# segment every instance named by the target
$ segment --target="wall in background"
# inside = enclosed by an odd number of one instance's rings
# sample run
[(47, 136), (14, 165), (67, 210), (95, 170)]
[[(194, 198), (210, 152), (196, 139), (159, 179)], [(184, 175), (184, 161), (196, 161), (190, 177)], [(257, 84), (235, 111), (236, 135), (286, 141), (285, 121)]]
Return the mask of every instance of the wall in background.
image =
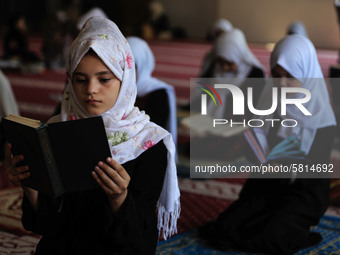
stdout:
[(292, 21), (299, 20), (305, 24), (310, 38), (318, 48), (325, 48), (336, 49), (340, 47), (340, 38), (336, 10), (334, 6), (334, 0), (234, 0), (187, 0), (183, 1), (179, 0), (161, 0), (170, 19), (172, 25), (185, 28), (189, 37), (198, 38), (204, 38), (209, 25), (219, 18), (225, 18), (231, 21), (235, 27), (238, 27), (244, 31), (249, 42), (258, 43), (275, 43), (285, 35), (287, 27)]
[[(340, 48), (340, 32), (336, 10), (334, 6), (334, 0), (158, 0), (162, 2), (169, 17), (172, 27), (181, 27), (185, 29), (189, 38), (198, 39), (204, 39), (208, 29), (218, 18), (225, 18), (231, 21), (235, 27), (238, 27), (244, 31), (248, 41), (254, 43), (276, 43), (285, 33), (288, 25), (295, 20), (300, 20), (305, 24), (311, 39), (318, 48), (325, 48), (336, 49)], [(1, 0), (0, 17), (0, 35), (10, 15), (14, 13), (20, 11), (25, 13), (31, 24), (30, 31), (39, 31), (48, 12), (50, 6), (62, 3), (69, 6), (72, 2), (77, 3), (98, 5), (102, 7), (109, 17), (119, 24), (124, 32), (128, 34), (135, 32), (144, 20), (146, 15), (147, 3), (151, 0), (111, 0), (109, 1), (103, 0), (10, 0)]]
[(181, 27), (185, 29), (188, 36), (197, 39), (204, 39), (206, 35), (208, 29), (211, 24), (213, 24), (217, 16), (217, 12), (218, 0), (160, 0), (163, 4), (166, 12), (169, 17), (171, 26), (174, 27)]

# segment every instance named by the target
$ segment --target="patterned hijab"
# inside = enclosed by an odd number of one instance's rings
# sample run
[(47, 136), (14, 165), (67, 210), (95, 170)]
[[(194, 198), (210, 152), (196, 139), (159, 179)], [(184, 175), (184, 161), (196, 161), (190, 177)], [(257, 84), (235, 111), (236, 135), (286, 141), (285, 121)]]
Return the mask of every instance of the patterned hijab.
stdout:
[[(329, 126), (335, 126), (336, 122), (333, 110), (329, 100), (328, 92), (318, 60), (315, 48), (309, 39), (301, 35), (288, 35), (277, 43), (271, 55), (270, 64), (272, 70), (278, 64), (302, 83), (302, 87), (310, 91), (311, 95), (311, 100), (303, 105), (313, 116), (305, 116), (297, 109), (295, 105), (287, 105), (287, 114), (280, 118), (287, 119), (294, 119), (298, 122), (297, 126), (290, 128), (281, 127), (278, 134), (281, 138), (286, 138), (291, 135), (296, 136), (301, 141), (300, 149), (308, 154), (315, 137), (317, 129)], [(289, 97), (296, 98), (301, 97), (300, 92)]]
[(137, 37), (132, 36), (130, 37), (126, 37), (132, 51), (133, 55), (137, 68), (137, 96), (142, 97), (156, 90), (163, 89), (166, 91), (168, 97), (169, 105), (170, 112), (168, 121), (166, 125), (166, 129), (171, 133), (176, 146), (177, 136), (177, 129), (176, 106), (176, 102), (175, 91), (173, 87), (160, 80), (151, 76), (155, 68), (155, 60), (154, 55), (151, 50), (147, 42)]
[(180, 212), (180, 195), (178, 184), (175, 160), (175, 147), (170, 133), (154, 123), (149, 121), (149, 117), (145, 113), (134, 106), (137, 90), (136, 85), (134, 60), (128, 43), (116, 25), (111, 20), (101, 17), (91, 17), (84, 25), (82, 29), (70, 48), (67, 70), (69, 76), (62, 103), (61, 117), (62, 121), (90, 117), (88, 113), (82, 108), (75, 95), (72, 84), (72, 78), (73, 73), (83, 56), (87, 53), (90, 48), (94, 51), (121, 82), (121, 88), (116, 102), (113, 107), (102, 115), (111, 151), (112, 157), (121, 164), (127, 162), (136, 158), (146, 150), (159, 142), (163, 141), (168, 151), (167, 162), (167, 167), (162, 191), (157, 204), (158, 210), (158, 228), (165, 239), (173, 234), (177, 232), (177, 222)]

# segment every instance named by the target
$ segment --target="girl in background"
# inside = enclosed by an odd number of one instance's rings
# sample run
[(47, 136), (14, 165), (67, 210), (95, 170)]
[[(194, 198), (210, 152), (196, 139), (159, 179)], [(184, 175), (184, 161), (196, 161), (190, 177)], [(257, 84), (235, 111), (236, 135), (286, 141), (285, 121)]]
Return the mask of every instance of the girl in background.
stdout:
[[(208, 37), (212, 40), (214, 44), (221, 35), (229, 32), (233, 30), (233, 26), (230, 21), (227, 20), (223, 18), (222, 18), (218, 20), (217, 20), (214, 25), (210, 28), (208, 35)], [(212, 75), (214, 59), (215, 59), (215, 44), (211, 49), (205, 56), (202, 63), (202, 67), (200, 72), (199, 75), (200, 78), (210, 78)]]
[(137, 95), (136, 106), (145, 111), (150, 117), (151, 121), (152, 121), (164, 128), (170, 132), (176, 145), (177, 141), (177, 130), (176, 107), (176, 97), (174, 87), (158, 79), (151, 76), (155, 68), (155, 58), (147, 42), (140, 38), (131, 36), (132, 37), (126, 37), (132, 51), (135, 61), (137, 81)]
[[(317, 225), (328, 207), (330, 182), (328, 174), (321, 175), (314, 173), (307, 175), (303, 173), (293, 178), (282, 178), (274, 173), (263, 179), (249, 178), (244, 185), (238, 198), (234, 203), (218, 216), (217, 220), (202, 227), (200, 233), (206, 239), (214, 246), (221, 249), (239, 249), (251, 252), (259, 252), (269, 254), (292, 254), (303, 248), (318, 244), (323, 239), (319, 233), (311, 231), (312, 227)], [(330, 155), (335, 132), (336, 120), (329, 100), (329, 96), (314, 46), (306, 37), (299, 35), (290, 35), (281, 40), (276, 46), (271, 55), (271, 72), (273, 77), (278, 79), (279, 88), (288, 87), (300, 87), (311, 91), (311, 100), (304, 105), (312, 115), (307, 117), (293, 105), (288, 105), (286, 116), (276, 112), (273, 118), (286, 119), (294, 119), (298, 121), (298, 125), (294, 127), (283, 127), (279, 125), (265, 128), (270, 147), (291, 136), (300, 144), (300, 149), (305, 155), (305, 161), (290, 160), (269, 162), (273, 165), (300, 163), (304, 165), (328, 164), (330, 160)], [(299, 93), (290, 95), (290, 98), (299, 98)]]
[[(266, 74), (264, 68), (254, 55), (249, 48), (245, 37), (242, 31), (238, 29), (234, 29), (227, 33), (223, 34), (217, 39), (215, 47), (215, 58), (212, 76), (214, 78), (226, 78), (229, 83), (238, 87), (243, 91), (244, 95), (246, 95), (248, 86), (253, 87), (253, 92), (254, 106), (256, 106), (264, 87), (264, 78)], [(209, 113), (213, 113), (215, 118), (228, 119), (236, 119), (232, 114), (232, 105), (231, 94), (226, 90), (221, 90), (219, 93), (225, 106), (217, 108), (213, 106), (213, 102), (210, 100), (207, 107)], [(250, 117), (250, 113), (246, 113), (246, 117)], [(253, 79), (248, 82), (247, 79)]]

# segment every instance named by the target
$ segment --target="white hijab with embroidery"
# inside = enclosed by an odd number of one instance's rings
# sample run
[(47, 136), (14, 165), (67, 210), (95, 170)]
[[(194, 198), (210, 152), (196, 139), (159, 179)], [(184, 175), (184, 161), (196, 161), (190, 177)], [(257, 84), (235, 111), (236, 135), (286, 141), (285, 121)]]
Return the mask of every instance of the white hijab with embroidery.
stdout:
[[(297, 119), (298, 125), (292, 128), (282, 127), (278, 130), (278, 135), (284, 139), (291, 135), (295, 135), (300, 141), (300, 149), (308, 154), (315, 137), (317, 129), (329, 126), (336, 126), (336, 121), (335, 116), (330, 102), (326, 84), (323, 78), (323, 74), (318, 61), (316, 50), (310, 40), (304, 36), (295, 34), (287, 36), (277, 43), (271, 55), (270, 64), (272, 70), (278, 64), (302, 83), (302, 87), (310, 91), (311, 95), (311, 100), (303, 105), (313, 116), (306, 116), (294, 105), (287, 105), (287, 113), (285, 116), (281, 115), (282, 119)], [(296, 93), (288, 98), (297, 98), (302, 96), (301, 93)]]
[(173, 234), (177, 232), (177, 222), (180, 212), (180, 195), (178, 184), (175, 160), (175, 145), (169, 132), (154, 123), (149, 121), (149, 117), (145, 113), (134, 106), (137, 91), (134, 61), (129, 45), (117, 26), (111, 20), (101, 17), (91, 17), (84, 25), (71, 47), (67, 69), (69, 76), (62, 103), (62, 108), (61, 115), (62, 121), (90, 117), (81, 106), (77, 100), (73, 89), (71, 77), (74, 71), (82, 58), (90, 48), (94, 51), (121, 82), (121, 86), (118, 98), (113, 107), (102, 115), (112, 155), (115, 160), (121, 164), (136, 158), (146, 150), (157, 143), (163, 141), (168, 151), (167, 160), (167, 167), (163, 187), (157, 204), (158, 210), (158, 228), (165, 239)]
[(160, 80), (151, 76), (155, 68), (155, 60), (154, 55), (151, 50), (147, 42), (137, 37), (132, 36), (126, 38), (132, 51), (133, 55), (137, 68), (137, 96), (142, 97), (152, 92), (160, 89), (164, 89), (167, 93), (169, 104), (169, 118), (166, 125), (166, 129), (171, 133), (176, 146), (177, 136), (177, 130), (176, 107), (176, 102), (175, 91), (173, 87)]

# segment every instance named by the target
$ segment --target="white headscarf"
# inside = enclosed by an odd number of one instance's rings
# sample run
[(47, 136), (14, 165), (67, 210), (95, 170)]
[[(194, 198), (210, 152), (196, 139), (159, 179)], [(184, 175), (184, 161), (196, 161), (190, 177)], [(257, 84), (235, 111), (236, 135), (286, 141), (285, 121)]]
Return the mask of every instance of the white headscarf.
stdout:
[(163, 89), (166, 91), (168, 97), (169, 105), (169, 118), (166, 125), (166, 129), (171, 133), (176, 146), (177, 136), (177, 130), (176, 107), (176, 102), (175, 91), (173, 87), (160, 80), (151, 76), (155, 68), (155, 60), (154, 55), (151, 50), (147, 42), (137, 37), (132, 36), (126, 38), (132, 51), (133, 55), (137, 68), (137, 96), (142, 97), (156, 90)]
[(240, 86), (254, 66), (264, 71), (265, 74), (264, 68), (254, 55), (249, 48), (245, 37), (242, 31), (238, 29), (234, 29), (227, 33), (223, 34), (218, 38), (216, 42), (215, 51), (216, 57), (220, 57), (224, 59), (237, 65), (237, 72), (233, 73), (233, 72), (228, 73), (223, 70), (220, 65), (216, 65), (214, 77), (217, 78), (235, 78), (236, 81), (234, 85)]
[[(215, 42), (213, 46), (211, 49), (204, 57), (202, 63), (202, 67), (199, 73), (198, 77), (206, 78), (210, 78), (211, 77), (206, 77), (211, 75), (210, 73), (213, 66), (216, 54), (216, 48), (215, 50), (216, 45)], [(222, 31), (225, 33), (227, 33), (233, 30), (233, 26), (230, 21), (227, 20), (223, 18), (222, 18), (218, 20), (217, 20), (210, 28), (208, 32), (208, 36), (212, 38), (216, 41), (218, 37), (216, 38), (216, 32), (218, 31)], [(218, 34), (218, 36), (219, 36), (224, 33), (220, 33), (222, 34)]]
[(303, 23), (299, 21), (295, 21), (289, 25), (287, 32), (288, 35), (293, 34), (298, 34), (304, 36), (308, 38), (308, 34), (306, 29)]
[(1, 121), (1, 117), (4, 117), (10, 114), (12, 114), (19, 115), (19, 110), (11, 85), (9, 81), (2, 71), (0, 69), (0, 123)]
[[(136, 95), (135, 67), (133, 57), (128, 43), (116, 25), (111, 20), (100, 17), (91, 17), (84, 25), (71, 47), (67, 69), (69, 77), (63, 98), (61, 115), (62, 121), (73, 119), (90, 117), (77, 100), (73, 89), (71, 77), (73, 73), (83, 56), (87, 53), (90, 48), (94, 51), (121, 82), (121, 88), (116, 102), (113, 107), (102, 115), (111, 150), (112, 156), (115, 160), (121, 164), (136, 158), (146, 150), (157, 143), (163, 141), (168, 151), (166, 172), (162, 190), (157, 204), (158, 210), (158, 230), (162, 231), (164, 239), (177, 232), (177, 222), (180, 212), (180, 195), (178, 184), (175, 160), (175, 147), (170, 133), (154, 123), (149, 121), (149, 117), (145, 113), (134, 106)], [(117, 136), (120, 137), (124, 136), (124, 139), (116, 140)], [(113, 137), (114, 135), (115, 139), (109, 139)]]
[[(300, 149), (308, 154), (315, 137), (317, 129), (329, 126), (336, 126), (336, 121), (333, 110), (330, 103), (327, 89), (314, 46), (308, 38), (300, 35), (289, 35), (277, 43), (271, 55), (270, 64), (272, 70), (278, 64), (302, 83), (302, 88), (308, 89), (311, 94), (311, 100), (303, 105), (313, 116), (305, 116), (301, 111), (297, 109), (295, 105), (287, 105), (287, 115), (281, 117), (285, 119), (294, 119), (298, 121), (298, 126), (291, 128), (280, 127), (278, 135), (284, 138), (294, 134), (301, 141)], [(289, 98), (297, 97), (302, 94), (297, 93)]]
[[(265, 69), (252, 53), (247, 44), (246, 39), (242, 31), (238, 29), (234, 29), (227, 33), (221, 35), (217, 40), (215, 46), (215, 53), (216, 57), (220, 57), (224, 59), (237, 65), (237, 72), (226, 72), (219, 64), (215, 64), (213, 78), (227, 78), (229, 83), (234, 85), (240, 87), (248, 77), (249, 73), (251, 72), (252, 68), (256, 67), (262, 70), (265, 75)], [(225, 113), (228, 109), (224, 107), (215, 107), (214, 102), (210, 100), (207, 107), (208, 108), (208, 112), (213, 114), (215, 118), (222, 118), (222, 119), (226, 117)], [(231, 94), (228, 90), (221, 90), (219, 93), (220, 97), (224, 99), (224, 103), (226, 103), (225, 99)]]
[(212, 33), (212, 37), (217, 31), (221, 31), (220, 30), (225, 32), (229, 32), (233, 30), (233, 26), (230, 21), (227, 20), (223, 18), (222, 18), (218, 20), (217, 20), (215, 24), (213, 25), (211, 33)]
[(81, 16), (80, 16), (78, 20), (77, 25), (78, 30), (81, 30), (82, 27), (89, 18), (94, 17), (100, 17), (107, 18), (107, 16), (104, 11), (100, 8), (98, 7), (94, 7), (85, 13)]

